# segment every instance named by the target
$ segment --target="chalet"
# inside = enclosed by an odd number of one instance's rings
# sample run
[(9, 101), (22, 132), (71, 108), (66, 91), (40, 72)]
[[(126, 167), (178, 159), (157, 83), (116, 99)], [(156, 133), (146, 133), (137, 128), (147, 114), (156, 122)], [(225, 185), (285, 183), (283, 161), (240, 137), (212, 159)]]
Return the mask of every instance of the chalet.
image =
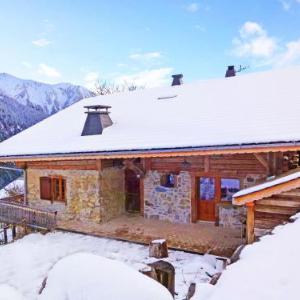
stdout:
[[(25, 203), (31, 208), (57, 212), (57, 219), (65, 223), (76, 220), (85, 223), (102, 224), (121, 215), (138, 214), (147, 219), (179, 224), (188, 223), (212, 224), (217, 227), (234, 228), (242, 226), (247, 215), (248, 242), (254, 241), (255, 213), (257, 224), (272, 226), (288, 219), (298, 208), (298, 190), (299, 176), (286, 175), (298, 167), (298, 152), (300, 148), (300, 91), (299, 86), (300, 66), (289, 69), (250, 74), (219, 79), (182, 84), (182, 75), (173, 76), (173, 86), (84, 99), (0, 144), (0, 162), (12, 162), (25, 171), (26, 184)], [(267, 190), (272, 188), (268, 179), (273, 176), (285, 177), (287, 181), (276, 179), (271, 194)], [(290, 189), (280, 189), (291, 180)], [(269, 182), (265, 187), (263, 182)], [(259, 188), (253, 188), (257, 183)]]

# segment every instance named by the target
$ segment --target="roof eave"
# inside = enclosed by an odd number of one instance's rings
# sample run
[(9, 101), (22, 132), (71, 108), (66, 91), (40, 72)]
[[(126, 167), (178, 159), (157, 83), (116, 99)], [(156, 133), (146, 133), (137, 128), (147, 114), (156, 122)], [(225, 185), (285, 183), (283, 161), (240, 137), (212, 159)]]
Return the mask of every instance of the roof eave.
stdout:
[(126, 150), (105, 151), (85, 152), (55, 153), (20, 155), (14, 155), (0, 156), (0, 162), (5, 162), (9, 161), (16, 162), (20, 161), (47, 160), (61, 160), (68, 159), (72, 160), (89, 159), (100, 159), (123, 158), (134, 158), (139, 157), (143, 158), (160, 157), (188, 156), (205, 155), (235, 154), (242, 153), (253, 153), (295, 151), (300, 150), (300, 141), (295, 142), (278, 142), (254, 144), (227, 145), (213, 146), (193, 147), (171, 148), (146, 149)]

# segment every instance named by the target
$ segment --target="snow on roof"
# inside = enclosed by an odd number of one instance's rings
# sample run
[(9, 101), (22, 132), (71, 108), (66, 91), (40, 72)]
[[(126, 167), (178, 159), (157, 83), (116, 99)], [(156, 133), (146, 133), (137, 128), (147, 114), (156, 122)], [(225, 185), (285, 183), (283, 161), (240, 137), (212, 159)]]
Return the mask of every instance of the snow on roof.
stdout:
[(238, 192), (233, 195), (233, 199), (250, 194), (256, 192), (272, 187), (300, 178), (300, 171), (296, 171), (298, 172), (293, 172), (292, 174), (281, 176), (272, 180), (267, 181), (261, 184), (256, 185), (242, 190)]
[(298, 259), (300, 248), (300, 239), (299, 235), (300, 227), (299, 213), (296, 217), (295, 222), (276, 227), (272, 235), (268, 235), (261, 238), (259, 242), (246, 246), (241, 253), (240, 260), (233, 264), (228, 266), (215, 286), (204, 284), (198, 284), (196, 295), (191, 299), (196, 300), (218, 300), (222, 299), (239, 300), (283, 300), (295, 300), (299, 299), (299, 278), (300, 260)]
[[(0, 144), (0, 156), (29, 155), (67, 153), (162, 149), (194, 147), (237, 145), (261, 143), (300, 141), (300, 91), (299, 87), (300, 67), (294, 67), (289, 69), (250, 74), (234, 77), (203, 81), (178, 86), (141, 90), (113, 95), (95, 97), (82, 100)], [(110, 116), (114, 123), (111, 127), (105, 129), (102, 135), (86, 136), (81, 136), (82, 131), (86, 117), (84, 106), (89, 105), (107, 105), (112, 106)]]

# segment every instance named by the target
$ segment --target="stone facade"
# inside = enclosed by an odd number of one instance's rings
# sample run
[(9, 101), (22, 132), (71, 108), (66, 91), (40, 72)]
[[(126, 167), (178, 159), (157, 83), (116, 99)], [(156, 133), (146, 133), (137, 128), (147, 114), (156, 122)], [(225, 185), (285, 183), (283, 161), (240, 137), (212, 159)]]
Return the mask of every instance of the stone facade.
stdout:
[[(222, 227), (233, 228), (240, 228), (245, 225), (246, 217), (246, 209), (245, 207), (235, 206), (230, 203), (225, 203), (227, 202), (222, 203), (221, 201), (221, 203), (217, 205), (218, 223), (218, 225)], [(262, 175), (254, 174), (248, 174), (244, 179), (242, 182), (242, 189), (250, 187), (257, 184), (262, 181), (266, 179), (266, 176)]]
[[(58, 212), (58, 219), (65, 220), (76, 220), (97, 222), (106, 221), (123, 212), (125, 203), (124, 182), (124, 178), (123, 171), (115, 168), (109, 168), (100, 172), (93, 170), (57, 170), (27, 169), (27, 198), (30, 206), (35, 208), (44, 209)], [(66, 202), (55, 201), (52, 203), (48, 200), (44, 200), (40, 199), (40, 177), (44, 176), (61, 176), (66, 179)], [(113, 192), (117, 190), (119, 192)]]
[(229, 203), (221, 203), (217, 205), (218, 219), (218, 225), (222, 227), (231, 228), (241, 228), (245, 225), (246, 217), (246, 211), (245, 207), (240, 207), (234, 206)]
[(156, 171), (148, 171), (144, 179), (144, 214), (145, 218), (164, 220), (176, 223), (187, 223), (191, 222), (191, 178), (189, 172), (180, 172), (177, 178), (177, 185), (173, 188), (164, 187), (160, 185), (160, 180), (163, 173)]
[(113, 168), (108, 168), (103, 170), (100, 174), (100, 184), (101, 190), (100, 203), (101, 203), (100, 207), (101, 221), (107, 221), (115, 217), (120, 215), (125, 212), (125, 177), (123, 169)]

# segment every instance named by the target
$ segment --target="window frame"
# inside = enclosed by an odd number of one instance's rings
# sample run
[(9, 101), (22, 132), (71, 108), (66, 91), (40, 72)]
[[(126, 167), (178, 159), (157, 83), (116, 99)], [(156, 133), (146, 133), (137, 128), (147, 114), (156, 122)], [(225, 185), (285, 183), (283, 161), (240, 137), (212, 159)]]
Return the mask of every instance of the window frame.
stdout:
[[(44, 177), (40, 177), (40, 199), (43, 200), (50, 200), (52, 204), (54, 201), (57, 202), (61, 202), (66, 203), (66, 180), (64, 177), (60, 176), (42, 176)], [(48, 197), (44, 197), (43, 191), (44, 191), (43, 183), (41, 183), (46, 181), (46, 180), (50, 181), (50, 196)]]
[[(160, 175), (160, 186), (167, 188), (176, 188), (177, 186), (177, 180), (178, 174), (171, 172), (167, 172)], [(170, 180), (168, 179), (171, 175), (174, 179), (174, 183), (173, 184), (168, 184), (168, 182), (170, 183)]]
[(222, 179), (224, 179), (235, 180), (239, 182), (239, 192), (242, 188), (242, 182), (241, 178), (236, 177), (232, 176), (220, 176), (220, 202), (223, 203), (232, 203), (232, 198), (231, 200), (227, 200), (222, 198)]

